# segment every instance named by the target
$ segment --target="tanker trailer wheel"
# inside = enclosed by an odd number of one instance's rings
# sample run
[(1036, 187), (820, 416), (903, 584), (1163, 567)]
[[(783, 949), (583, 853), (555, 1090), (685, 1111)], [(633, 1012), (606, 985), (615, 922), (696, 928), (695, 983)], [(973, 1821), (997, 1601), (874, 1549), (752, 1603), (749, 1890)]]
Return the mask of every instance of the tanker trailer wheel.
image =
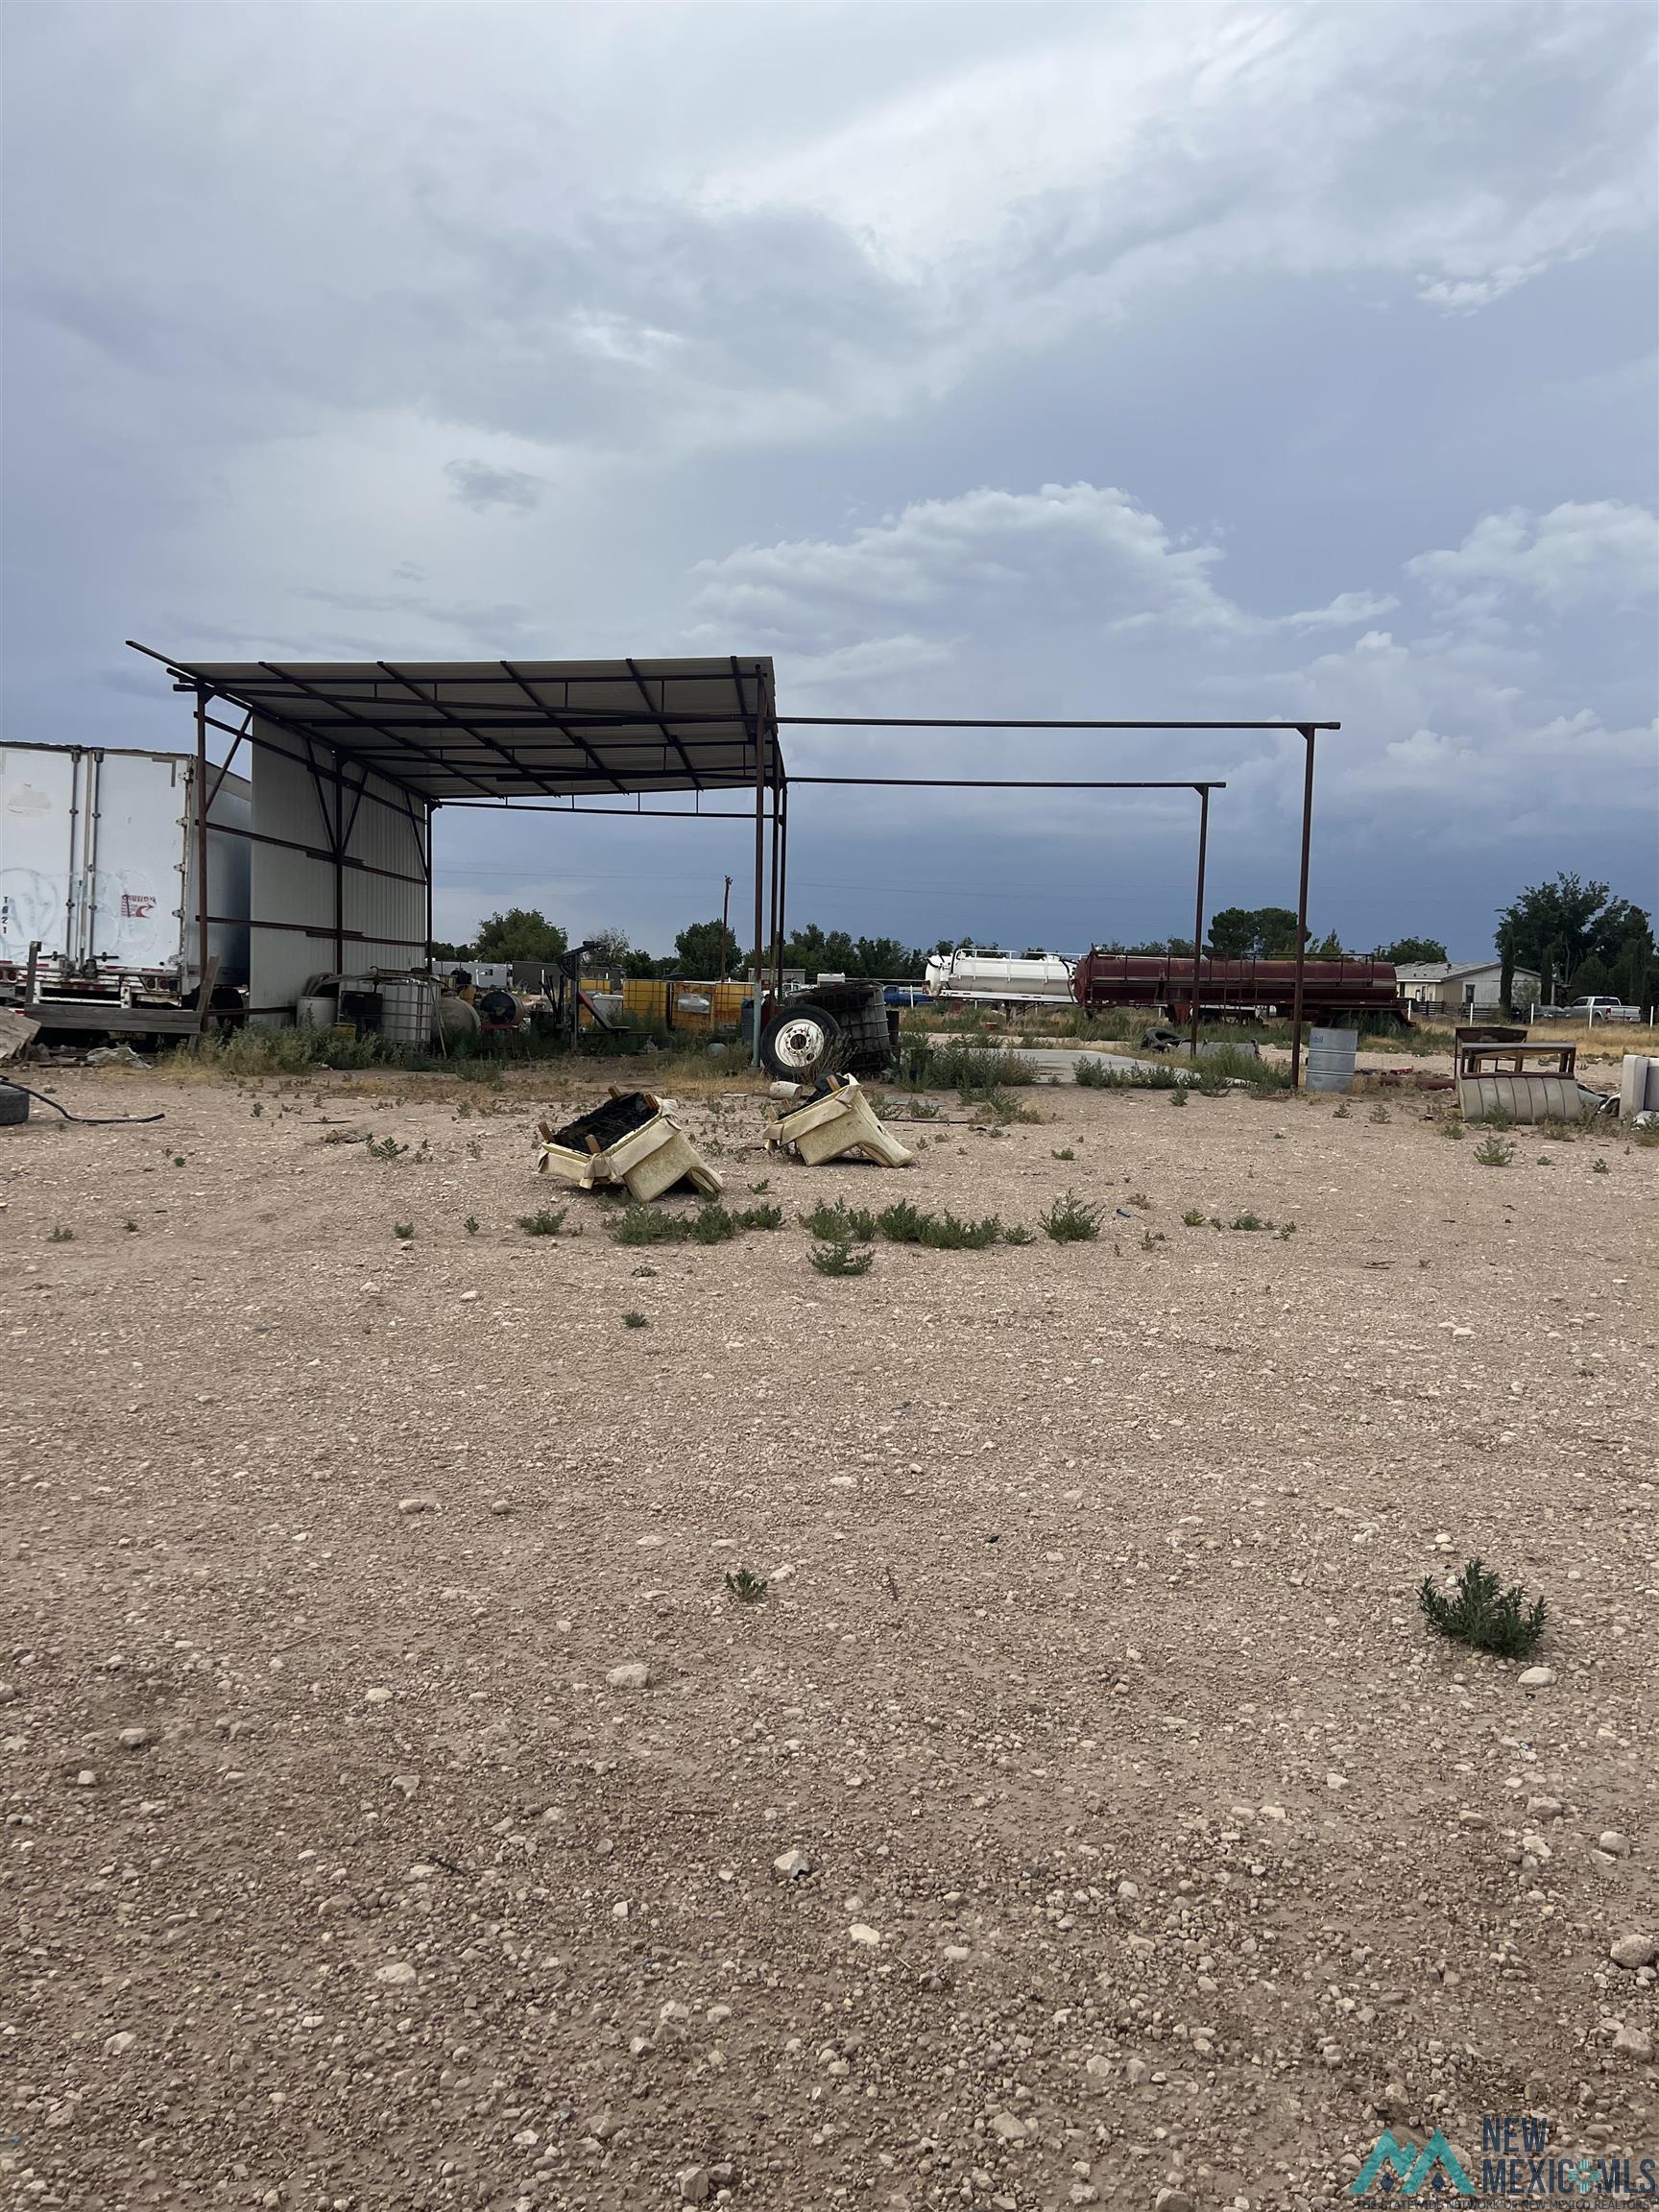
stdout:
[(823, 1008), (808, 1004), (787, 1008), (775, 1015), (762, 1031), (760, 1050), (762, 1062), (775, 1077), (798, 1082), (806, 1081), (833, 1065), (841, 1034), (840, 1023)]

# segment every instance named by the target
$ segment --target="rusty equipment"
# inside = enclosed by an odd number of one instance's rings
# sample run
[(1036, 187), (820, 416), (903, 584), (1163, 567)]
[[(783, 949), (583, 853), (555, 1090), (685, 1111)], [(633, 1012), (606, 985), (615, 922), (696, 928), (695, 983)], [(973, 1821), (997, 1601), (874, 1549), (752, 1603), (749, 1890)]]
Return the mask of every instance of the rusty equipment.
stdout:
[(1576, 1046), (1517, 1042), (1465, 1041), (1460, 1034), (1456, 1048), (1456, 1086), (1459, 1106), (1466, 1119), (1500, 1115), (1519, 1123), (1548, 1119), (1576, 1120), (1588, 1112), (1605, 1112), (1618, 1103), (1581, 1085), (1576, 1078)]
[[(1093, 950), (1076, 964), (1072, 995), (1089, 1011), (1117, 1006), (1152, 1006), (1182, 1026), (1190, 1022), (1194, 1009), (1194, 963), (1190, 956), (1115, 954)], [(1301, 964), (1302, 1018), (1323, 1025), (1334, 1024), (1339, 1017), (1360, 1014), (1393, 1018), (1403, 1026), (1409, 1026), (1409, 1008), (1400, 993), (1393, 964), (1376, 960), (1306, 960)], [(1294, 1013), (1299, 966), (1295, 959), (1232, 960), (1206, 956), (1197, 962), (1197, 1011), (1204, 1016), (1266, 1012)]]

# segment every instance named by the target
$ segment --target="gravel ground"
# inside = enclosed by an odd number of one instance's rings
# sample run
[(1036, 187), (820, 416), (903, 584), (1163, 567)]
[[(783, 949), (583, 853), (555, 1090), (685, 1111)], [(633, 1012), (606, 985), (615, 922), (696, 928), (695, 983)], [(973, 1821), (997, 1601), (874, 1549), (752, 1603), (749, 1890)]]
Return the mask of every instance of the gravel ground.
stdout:
[[(563, 1236), (527, 1238), (515, 1217), (559, 1196), (531, 1175), (530, 1128), (597, 1094), (365, 1079), (235, 1088), (56, 1070), (46, 1087), (83, 1113), (166, 1112), (159, 1126), (0, 1131), (5, 1362), (4, 1885), (0, 1910), (0, 2177), (20, 2204), (141, 2208), (827, 2206), (1334, 2207), (1384, 2122), (1479, 2152), (1482, 2114), (1541, 2113), (1561, 2152), (1659, 2156), (1655, 1939), (1659, 1937), (1659, 1560), (1652, 1410), (1656, 1151), (1606, 1131), (1554, 1144), (1522, 1130), (1503, 1171), (1443, 1137), (1437, 1101), (1356, 1104), (1026, 1093), (1041, 1123), (931, 1123), (913, 1170), (782, 1165), (758, 1150), (759, 1099), (697, 1100), (685, 1117), (742, 1202), (764, 1177), (788, 1224), (723, 1246), (618, 1247), (599, 1199), (573, 1197)], [(1067, 1185), (1110, 1209), (1101, 1241), (949, 1253), (882, 1246), (862, 1279), (816, 1275), (797, 1213), (823, 1195), (941, 1206), (1027, 1223)], [(1549, 1683), (1426, 1634), (1415, 1587), (1478, 1551), (1550, 1598)], [(1293, 1236), (1183, 1226), (1184, 1210), (1296, 1223)], [(763, 1601), (735, 1603), (722, 1578), (742, 1564), (770, 1580)]]

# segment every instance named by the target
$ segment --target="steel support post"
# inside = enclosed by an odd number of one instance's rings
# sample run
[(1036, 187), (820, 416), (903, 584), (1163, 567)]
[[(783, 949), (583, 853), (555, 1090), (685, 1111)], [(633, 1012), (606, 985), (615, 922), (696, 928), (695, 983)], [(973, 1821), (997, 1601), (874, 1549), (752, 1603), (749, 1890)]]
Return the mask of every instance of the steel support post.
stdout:
[(1298, 1089), (1302, 1053), (1307, 923), (1315, 745), (1315, 730), (1310, 726), (1302, 726), (1300, 733), (1305, 742), (1305, 772), (1301, 830), (1300, 863), (1290, 1058), (1290, 1087), (1293, 1093)]
[(756, 756), (755, 806), (754, 968), (752, 1043), (752, 1065), (757, 1070), (760, 1065), (761, 1007), (765, 985), (764, 924), (765, 920), (764, 875), (765, 854), (765, 745), (767, 706), (764, 676), (757, 671), (755, 733)]
[(1210, 786), (1204, 783), (1198, 787), (1201, 804), (1198, 844), (1196, 891), (1192, 959), (1192, 1001), (1190, 1011), (1190, 1057), (1195, 1066), (1198, 1057), (1202, 947)]
[(783, 842), (783, 820), (779, 813), (779, 788), (775, 782), (772, 786), (772, 900), (769, 904), (772, 915), (772, 932), (767, 940), (770, 950), (767, 965), (772, 973), (772, 987), (780, 998), (783, 998), (783, 936), (779, 926), (779, 853)]
[(782, 946), (787, 936), (786, 908), (788, 844), (788, 784), (786, 776), (780, 785), (779, 796), (781, 808), (781, 835), (779, 861), (778, 918), (780, 945), (780, 989), (781, 985)]
[(425, 921), (425, 959), (429, 969), (431, 964), (434, 915), (433, 910), (433, 830), (437, 803), (429, 803), (425, 808), (423, 844), (424, 857)]
[[(208, 691), (200, 685), (196, 690), (196, 762), (198, 958), (198, 995), (205, 993), (209, 959), (208, 810), (206, 732), (206, 707)], [(204, 1006), (199, 995), (198, 1005)]]

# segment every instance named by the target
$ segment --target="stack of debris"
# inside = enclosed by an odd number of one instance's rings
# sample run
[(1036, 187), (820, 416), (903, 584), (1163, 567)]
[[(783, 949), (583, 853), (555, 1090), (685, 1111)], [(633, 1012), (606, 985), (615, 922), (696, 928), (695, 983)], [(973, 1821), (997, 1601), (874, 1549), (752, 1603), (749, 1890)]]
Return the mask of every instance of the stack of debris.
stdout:
[(850, 1154), (858, 1154), (878, 1164), (897, 1166), (910, 1164), (914, 1154), (888, 1134), (873, 1111), (855, 1076), (825, 1075), (799, 1093), (795, 1101), (775, 1114), (765, 1137), (769, 1146), (791, 1145), (805, 1165), (813, 1166)]
[(1458, 1102), (1465, 1118), (1479, 1118), (1500, 1114), (1516, 1122), (1527, 1123), (1549, 1118), (1575, 1121), (1586, 1114), (1616, 1110), (1616, 1102), (1577, 1081), (1575, 1045), (1530, 1044), (1509, 1031), (1501, 1041), (1470, 1040), (1461, 1029), (1456, 1033), (1455, 1063)]
[(622, 1183), (637, 1201), (653, 1199), (685, 1179), (709, 1197), (720, 1194), (723, 1179), (700, 1156), (670, 1115), (670, 1104), (648, 1094), (613, 1091), (605, 1102), (554, 1132), (545, 1121), (540, 1125), (538, 1172), (550, 1173), (578, 1188), (587, 1190)]

